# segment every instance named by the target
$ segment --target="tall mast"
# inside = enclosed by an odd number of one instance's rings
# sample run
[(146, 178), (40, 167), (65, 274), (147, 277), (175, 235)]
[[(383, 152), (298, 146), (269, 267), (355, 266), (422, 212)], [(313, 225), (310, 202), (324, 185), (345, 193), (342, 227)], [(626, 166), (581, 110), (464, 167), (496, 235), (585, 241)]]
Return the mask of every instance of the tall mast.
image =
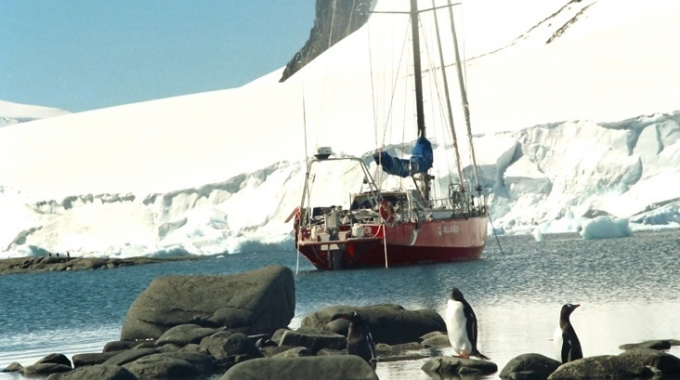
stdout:
[(425, 137), (425, 122), (424, 117), (423, 94), (421, 68), (420, 52), (419, 33), (419, 16), (417, 0), (410, 0), (411, 8), (410, 12), (413, 46), (414, 68), (415, 87), (416, 95), (417, 124), (418, 130), (418, 136)]

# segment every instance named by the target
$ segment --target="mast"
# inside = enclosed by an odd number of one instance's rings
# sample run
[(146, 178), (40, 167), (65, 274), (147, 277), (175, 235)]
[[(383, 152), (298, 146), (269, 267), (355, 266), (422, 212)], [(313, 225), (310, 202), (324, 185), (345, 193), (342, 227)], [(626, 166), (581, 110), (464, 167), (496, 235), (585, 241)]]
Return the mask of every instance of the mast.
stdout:
[(471, 127), (469, 105), (462, 70), (455, 24), (451, 1), (447, 0), (449, 8), (449, 14), (455, 54), (458, 78), (465, 119), (469, 142), (473, 164), (473, 169), (476, 185), (478, 192), (481, 192), (481, 185), (478, 178), (476, 157), (474, 149)]
[(416, 95), (417, 124), (419, 137), (425, 137), (425, 123), (424, 116), (423, 95), (421, 66), (420, 51), (419, 34), (419, 16), (417, 0), (410, 0), (411, 9), (410, 10), (413, 50), (415, 87)]

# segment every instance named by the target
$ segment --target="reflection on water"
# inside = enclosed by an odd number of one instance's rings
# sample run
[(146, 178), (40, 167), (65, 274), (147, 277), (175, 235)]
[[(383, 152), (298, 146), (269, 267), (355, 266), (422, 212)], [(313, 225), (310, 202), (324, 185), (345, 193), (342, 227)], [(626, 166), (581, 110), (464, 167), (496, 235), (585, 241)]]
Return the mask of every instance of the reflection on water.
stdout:
[[(324, 306), (341, 304), (361, 306), (384, 303), (395, 303), (410, 309), (431, 308), (443, 313), (450, 288), (455, 285), (461, 289), (475, 310), (479, 320), (480, 349), (502, 369), (509, 360), (520, 354), (534, 352), (554, 358), (552, 334), (558, 322), (561, 305), (569, 302), (582, 304), (571, 317), (586, 356), (619, 353), (618, 345), (652, 339), (680, 339), (680, 326), (674, 316), (680, 315), (680, 234), (677, 230), (659, 233), (639, 233), (630, 238), (585, 241), (576, 236), (545, 236), (546, 240), (538, 244), (530, 236), (501, 237), (502, 251), (491, 241), (481, 261), (414, 267), (334, 272), (319, 272), (303, 261), (296, 279), (296, 315), (290, 327), (297, 327), (305, 315)], [(232, 255), (195, 262), (177, 262), (101, 271), (0, 276), (0, 369), (15, 360), (27, 365), (48, 353), (59, 352), (70, 354), (99, 351), (106, 342), (118, 339), (121, 326), (130, 305), (155, 277), (171, 274), (230, 274), (275, 264), (286, 265), (295, 271), (296, 259), (294, 252), (284, 252)], [(421, 369), (424, 359), (398, 362), (380, 362), (377, 372), (381, 380), (430, 379)], [(452, 355), (451, 349), (443, 349), (443, 355)], [(679, 347), (675, 347), (670, 352), (678, 356)], [(487, 378), (497, 379), (497, 373)]]

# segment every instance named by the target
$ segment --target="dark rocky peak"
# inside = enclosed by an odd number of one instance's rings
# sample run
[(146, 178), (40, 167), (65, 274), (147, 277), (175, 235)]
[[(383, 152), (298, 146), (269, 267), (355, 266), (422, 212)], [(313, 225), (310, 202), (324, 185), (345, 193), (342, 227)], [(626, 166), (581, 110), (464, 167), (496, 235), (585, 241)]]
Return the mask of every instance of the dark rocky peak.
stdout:
[(373, 0), (317, 0), (314, 25), (310, 32), (309, 39), (287, 64), (282, 75), (281, 82), (286, 80), (326, 50), (365, 24), (373, 6)]

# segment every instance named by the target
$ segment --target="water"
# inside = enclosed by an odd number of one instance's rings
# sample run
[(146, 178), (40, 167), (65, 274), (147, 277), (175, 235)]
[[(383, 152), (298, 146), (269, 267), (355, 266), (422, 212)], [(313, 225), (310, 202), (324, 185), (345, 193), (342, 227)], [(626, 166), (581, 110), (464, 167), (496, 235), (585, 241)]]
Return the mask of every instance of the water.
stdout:
[[(585, 356), (619, 353), (618, 345), (652, 339), (680, 339), (680, 275), (680, 231), (638, 233), (630, 238), (582, 241), (577, 235), (547, 235), (540, 244), (530, 236), (501, 237), (502, 252), (491, 239), (481, 261), (412, 267), (331, 272), (318, 272), (301, 257), (300, 271), (296, 278), (296, 315), (290, 327), (298, 327), (303, 316), (325, 306), (343, 304), (361, 306), (382, 303), (396, 303), (410, 309), (432, 308), (443, 314), (450, 287), (455, 285), (461, 289), (477, 313), (480, 327), (480, 350), (502, 368), (511, 358), (530, 351), (553, 357), (552, 334), (557, 324), (561, 305), (569, 302), (583, 305), (572, 314), (572, 322), (580, 338)], [(68, 355), (101, 351), (105, 343), (119, 339), (120, 330), (129, 306), (155, 277), (172, 274), (231, 274), (279, 263), (296, 270), (296, 257), (293, 251), (231, 255), (198, 261), (185, 261), (106, 270), (0, 276), (0, 369), (15, 361), (27, 366), (47, 354), (56, 352)], [(378, 364), (377, 372), (381, 380), (430, 379), (420, 368), (426, 359)], [(0, 374), (0, 379), (19, 378), (13, 375)], [(670, 352), (680, 357), (680, 348), (674, 347)], [(443, 355), (453, 354), (449, 349), (443, 349)], [(497, 373), (487, 379), (498, 379)]]

